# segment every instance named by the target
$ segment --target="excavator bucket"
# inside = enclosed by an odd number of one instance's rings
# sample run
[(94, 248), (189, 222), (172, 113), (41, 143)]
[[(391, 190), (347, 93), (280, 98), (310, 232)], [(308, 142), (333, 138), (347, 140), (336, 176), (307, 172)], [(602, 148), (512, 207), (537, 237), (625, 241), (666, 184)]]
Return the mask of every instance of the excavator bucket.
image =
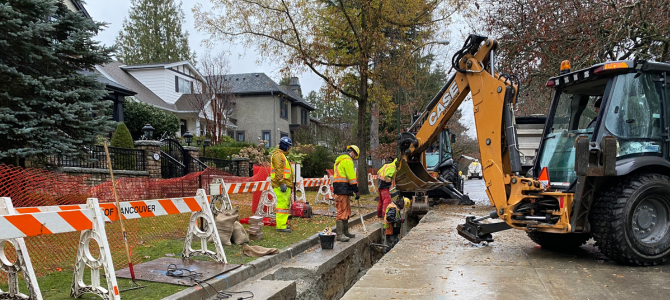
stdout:
[(450, 183), (432, 177), (420, 162), (408, 162), (404, 156), (400, 162), (400, 165), (395, 177), (396, 187), (399, 191), (426, 192), (438, 188), (449, 185)]

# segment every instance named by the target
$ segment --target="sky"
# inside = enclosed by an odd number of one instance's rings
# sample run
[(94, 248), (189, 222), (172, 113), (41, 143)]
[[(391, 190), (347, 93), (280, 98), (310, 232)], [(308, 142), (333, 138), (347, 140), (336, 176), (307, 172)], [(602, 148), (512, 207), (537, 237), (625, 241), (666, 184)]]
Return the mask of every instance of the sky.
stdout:
[[(112, 45), (122, 28), (123, 20), (128, 16), (128, 11), (131, 6), (130, 0), (87, 0), (85, 6), (93, 20), (108, 23), (107, 28), (98, 34), (97, 39), (104, 44)], [(219, 41), (214, 44), (213, 52), (225, 51), (229, 53), (230, 73), (234, 74), (241, 73), (264, 73), (271, 77), (275, 82), (279, 82), (281, 78), (278, 65), (269, 61), (257, 62), (259, 58), (256, 54), (254, 49), (247, 49), (239, 45), (227, 44)], [(195, 29), (193, 12), (190, 10), (197, 4), (202, 4), (204, 10), (213, 7), (209, 0), (182, 0), (182, 8), (185, 14), (185, 22), (182, 27), (189, 32), (189, 47), (196, 52), (196, 56), (205, 53), (205, 48), (201, 42), (209, 37), (208, 35)], [(443, 65), (449, 65), (451, 56), (455, 51), (461, 47), (465, 36), (469, 31), (462, 18), (456, 17), (453, 24), (450, 28), (450, 38), (451, 44), (447, 46), (439, 46), (437, 62)], [(324, 83), (322, 79), (310, 72), (305, 72), (297, 75), (301, 84), (303, 95), (307, 95), (311, 91), (318, 91)], [(459, 121), (469, 129), (465, 135), (475, 137), (476, 133), (474, 122), (474, 116), (472, 112), (472, 100), (464, 102), (461, 106), (463, 118)]]

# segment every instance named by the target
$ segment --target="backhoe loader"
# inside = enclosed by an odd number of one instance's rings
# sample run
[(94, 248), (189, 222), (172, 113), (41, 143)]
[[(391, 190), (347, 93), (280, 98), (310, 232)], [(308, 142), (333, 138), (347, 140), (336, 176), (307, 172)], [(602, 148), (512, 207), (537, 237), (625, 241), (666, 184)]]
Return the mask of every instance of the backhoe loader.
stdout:
[[(401, 157), (395, 184), (399, 190), (419, 195), (448, 183), (430, 176), (420, 162), (421, 153), (435, 140), (455, 111), (469, 94), (472, 98), (484, 181), (488, 197), (495, 209), (490, 215), (478, 218), (470, 215), (457, 229), (459, 234), (474, 243), (493, 242), (492, 233), (512, 228), (526, 231), (529, 237), (544, 248), (561, 249), (580, 246), (592, 237), (603, 254), (620, 263), (634, 265), (654, 265), (666, 261), (670, 255), (670, 143), (668, 111), (670, 104), (668, 79), (670, 64), (645, 61), (616, 61), (599, 64), (572, 72), (567, 60), (561, 64), (560, 75), (549, 79), (546, 86), (555, 90), (548, 114), (534, 167), (533, 178), (524, 177), (519, 153), (514, 114), (520, 81), (515, 76), (497, 72), (495, 68), (495, 54), (498, 44), (495, 40), (472, 34), (452, 59), (452, 66), (456, 71), (407, 132), (399, 134)], [(481, 221), (498, 218), (503, 222), (485, 223)]]

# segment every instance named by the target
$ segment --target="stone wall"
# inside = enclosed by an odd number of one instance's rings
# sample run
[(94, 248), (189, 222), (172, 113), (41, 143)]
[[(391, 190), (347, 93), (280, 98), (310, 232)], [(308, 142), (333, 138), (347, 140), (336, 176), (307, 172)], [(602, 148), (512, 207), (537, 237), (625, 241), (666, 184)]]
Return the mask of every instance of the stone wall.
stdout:
[(157, 141), (145, 140), (139, 140), (134, 142), (135, 147), (145, 151), (145, 170), (151, 178), (161, 178), (161, 169), (160, 152), (161, 142)]
[[(79, 168), (75, 167), (65, 167), (55, 170), (58, 172), (67, 174), (73, 176), (85, 176), (89, 177), (85, 179), (84, 183), (91, 186), (99, 184), (103, 182), (111, 180), (111, 177), (108, 169)], [(114, 178), (115, 180), (121, 178), (145, 178), (150, 177), (150, 173), (146, 171), (135, 171), (117, 170), (113, 170)]]

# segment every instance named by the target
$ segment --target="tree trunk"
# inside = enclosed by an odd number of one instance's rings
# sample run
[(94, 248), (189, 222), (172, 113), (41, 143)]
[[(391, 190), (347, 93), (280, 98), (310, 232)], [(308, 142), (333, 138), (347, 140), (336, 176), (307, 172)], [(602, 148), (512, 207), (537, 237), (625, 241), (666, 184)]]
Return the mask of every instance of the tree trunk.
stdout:
[(357, 176), (359, 189), (362, 195), (366, 195), (370, 194), (368, 186), (367, 171), (367, 143), (369, 139), (366, 130), (365, 122), (368, 98), (368, 67), (367, 62), (365, 59), (360, 66), (361, 70), (360, 75), (359, 92), (360, 98), (358, 101), (358, 113), (357, 146), (359, 147), (360, 151), (358, 162)]
[(380, 112), (379, 107), (376, 103), (372, 103), (371, 108), (371, 116), (370, 139), (370, 150), (372, 162), (372, 168), (377, 169), (381, 168), (381, 158), (379, 152), (378, 153), (379, 147), (379, 118)]

